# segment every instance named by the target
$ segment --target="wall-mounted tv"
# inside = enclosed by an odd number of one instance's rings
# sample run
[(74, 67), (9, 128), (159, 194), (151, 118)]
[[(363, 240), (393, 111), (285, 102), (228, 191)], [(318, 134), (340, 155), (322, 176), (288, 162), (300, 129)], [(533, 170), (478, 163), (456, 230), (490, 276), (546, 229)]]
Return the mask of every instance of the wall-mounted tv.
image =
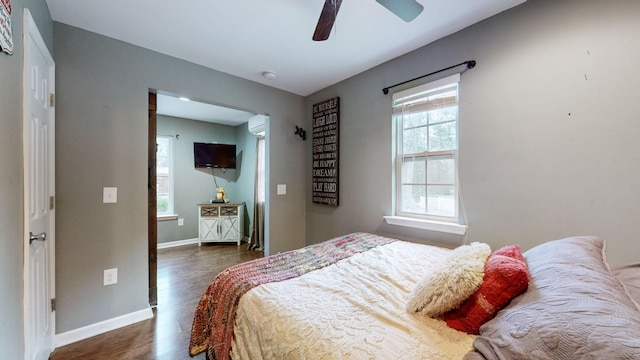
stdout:
[(213, 168), (236, 169), (236, 145), (232, 144), (202, 143), (194, 142), (194, 162), (195, 168)]

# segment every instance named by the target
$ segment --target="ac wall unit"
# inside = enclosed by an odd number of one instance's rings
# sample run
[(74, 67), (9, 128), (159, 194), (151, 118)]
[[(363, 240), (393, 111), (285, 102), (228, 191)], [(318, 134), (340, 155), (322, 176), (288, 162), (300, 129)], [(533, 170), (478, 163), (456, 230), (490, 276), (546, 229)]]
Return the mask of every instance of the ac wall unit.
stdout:
[(266, 127), (266, 122), (267, 116), (258, 114), (252, 117), (248, 120), (248, 128), (249, 132), (255, 135), (259, 136), (263, 136), (265, 135)]

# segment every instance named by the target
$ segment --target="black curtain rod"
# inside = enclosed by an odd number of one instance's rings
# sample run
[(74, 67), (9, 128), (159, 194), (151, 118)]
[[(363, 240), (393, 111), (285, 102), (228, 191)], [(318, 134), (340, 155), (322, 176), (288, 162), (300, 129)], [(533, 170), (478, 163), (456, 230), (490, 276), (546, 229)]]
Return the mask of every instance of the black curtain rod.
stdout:
[(466, 65), (468, 69), (470, 69), (474, 68), (476, 64), (476, 60), (469, 60), (449, 67), (438, 70), (422, 76), (393, 85), (388, 87), (383, 88), (382, 90), (385, 95), (389, 93), (389, 89), (394, 87), (408, 83), (419, 79), (439, 73), (448, 70), (452, 69), (459, 66), (467, 64)]

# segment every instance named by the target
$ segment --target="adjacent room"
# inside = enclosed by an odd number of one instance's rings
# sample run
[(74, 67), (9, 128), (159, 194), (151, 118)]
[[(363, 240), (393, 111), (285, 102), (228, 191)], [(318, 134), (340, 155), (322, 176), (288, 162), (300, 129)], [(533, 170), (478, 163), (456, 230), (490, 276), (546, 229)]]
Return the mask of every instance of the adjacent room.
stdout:
[[(417, 0), (213, 1), (133, 1), (3, 0), (0, 4), (0, 229), (0, 346), (2, 359), (44, 359), (77, 345), (65, 358), (78, 358), (110, 343), (122, 359), (255, 358), (397, 358), (486, 359), (528, 356), (577, 358), (640, 358), (640, 294), (638, 233), (640, 226), (639, 160), (640, 2), (633, 0)], [(230, 284), (226, 276), (244, 279), (224, 308), (218, 307), (221, 283)]]
[[(249, 242), (253, 229), (253, 219), (257, 189), (263, 198), (265, 184), (263, 176), (257, 177), (258, 172), (265, 172), (264, 154), (257, 155), (263, 147), (258, 146), (259, 140), (263, 145), (266, 132), (267, 116), (246, 111), (204, 103), (180, 96), (161, 93), (157, 95), (157, 110), (155, 131), (156, 141), (156, 181), (158, 234), (157, 243), (160, 248), (201, 242), (207, 234), (199, 234), (198, 204), (219, 203), (236, 206), (234, 213), (238, 220), (229, 225), (232, 231), (226, 231), (220, 240)], [(260, 223), (264, 223), (263, 214)]]

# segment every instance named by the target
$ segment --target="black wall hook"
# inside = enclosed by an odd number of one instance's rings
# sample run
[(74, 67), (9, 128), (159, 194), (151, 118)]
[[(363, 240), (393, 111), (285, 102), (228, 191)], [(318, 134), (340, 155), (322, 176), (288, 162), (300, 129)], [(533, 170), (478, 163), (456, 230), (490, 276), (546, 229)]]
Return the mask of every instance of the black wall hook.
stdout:
[(300, 136), (304, 142), (305, 139), (306, 141), (306, 131), (303, 129), (297, 126), (296, 125), (296, 129), (295, 134)]

